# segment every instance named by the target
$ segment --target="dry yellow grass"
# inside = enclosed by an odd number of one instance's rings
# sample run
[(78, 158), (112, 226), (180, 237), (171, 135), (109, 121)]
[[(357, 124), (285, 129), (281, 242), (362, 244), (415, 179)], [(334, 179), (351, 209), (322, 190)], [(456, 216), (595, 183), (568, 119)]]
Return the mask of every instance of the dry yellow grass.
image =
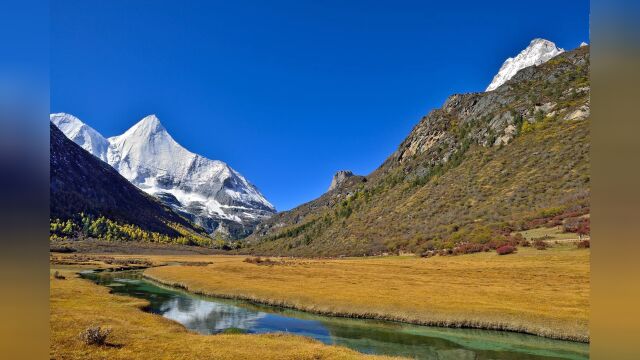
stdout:
[[(52, 359), (240, 359), (361, 359), (369, 358), (386, 359), (386, 357), (366, 356), (345, 348), (325, 345), (319, 342), (303, 337), (277, 334), (265, 335), (199, 335), (188, 331), (179, 324), (161, 317), (143, 312), (139, 309), (146, 305), (145, 301), (123, 296), (112, 295), (107, 288), (96, 285), (87, 280), (77, 278), (73, 270), (54, 268), (66, 276), (66, 280), (50, 279), (50, 326), (51, 330), (50, 355)], [(89, 326), (94, 324), (113, 329), (106, 346), (91, 346), (83, 344), (78, 338), (78, 334)]]
[(181, 260), (213, 261), (206, 267), (181, 266), (177, 265), (145, 269), (145, 276), (166, 284), (181, 286), (193, 292), (224, 297), (244, 299), (319, 313), (346, 316), (376, 318), (445, 326), (461, 326), (519, 331), (555, 338), (582, 341), (589, 341), (588, 321), (589, 317), (589, 250), (578, 250), (574, 247), (565, 246), (543, 251), (522, 247), (517, 254), (498, 256), (493, 252), (453, 257), (434, 257), (427, 259), (395, 257), (329, 260), (285, 259), (286, 265), (266, 266), (243, 262), (245, 257), (219, 256), (187, 256)]

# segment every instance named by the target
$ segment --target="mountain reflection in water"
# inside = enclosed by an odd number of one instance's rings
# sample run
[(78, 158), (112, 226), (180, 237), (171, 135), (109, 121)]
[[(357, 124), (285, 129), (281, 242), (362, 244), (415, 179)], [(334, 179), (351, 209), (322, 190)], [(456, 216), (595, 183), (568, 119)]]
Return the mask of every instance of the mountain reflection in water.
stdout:
[(473, 359), (477, 360), (502, 359), (534, 360), (553, 359), (589, 359), (589, 349), (587, 344), (547, 339), (535, 336), (498, 331), (438, 328), (372, 320), (327, 317), (298, 311), (240, 301), (200, 296), (157, 284), (142, 278), (141, 273), (136, 271), (115, 273), (83, 273), (82, 275), (99, 284), (110, 287), (113, 293), (132, 296), (148, 300), (150, 304), (146, 310), (177, 322), (189, 329), (202, 334), (216, 334), (228, 329), (242, 329), (249, 333), (266, 333), (283, 332), (310, 337), (328, 344), (344, 346), (364, 353), (403, 356), (416, 359)]

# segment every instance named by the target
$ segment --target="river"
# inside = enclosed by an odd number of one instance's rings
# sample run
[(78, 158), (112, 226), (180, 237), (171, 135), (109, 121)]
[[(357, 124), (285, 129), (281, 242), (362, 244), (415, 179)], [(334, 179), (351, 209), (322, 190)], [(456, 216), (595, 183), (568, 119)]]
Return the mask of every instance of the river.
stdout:
[(375, 320), (339, 318), (318, 315), (270, 306), (260, 305), (245, 301), (223, 299), (197, 295), (159, 284), (143, 278), (141, 271), (123, 271), (119, 272), (82, 272), (82, 276), (111, 289), (112, 293), (131, 296), (148, 300), (151, 304), (146, 310), (177, 322), (189, 329), (202, 334), (215, 334), (225, 332), (243, 332), (256, 334), (282, 332), (306, 336), (328, 344), (344, 346), (363, 353), (372, 354), (396, 355), (419, 359), (458, 359), (462, 360), (515, 359), (521, 360), (566, 359), (589, 359), (589, 344), (556, 340), (530, 335), (499, 331), (468, 329), (456, 329), (422, 326)]

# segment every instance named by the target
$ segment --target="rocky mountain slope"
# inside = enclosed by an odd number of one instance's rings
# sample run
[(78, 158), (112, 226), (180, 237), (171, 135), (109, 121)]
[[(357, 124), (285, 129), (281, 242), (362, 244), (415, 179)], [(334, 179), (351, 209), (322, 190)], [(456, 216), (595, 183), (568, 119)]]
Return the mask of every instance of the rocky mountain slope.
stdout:
[(464, 242), (486, 242), (515, 230), (533, 227), (563, 218), (587, 213), (589, 205), (589, 47), (585, 46), (556, 56), (543, 64), (524, 68), (496, 89), (490, 92), (453, 95), (446, 100), (442, 108), (433, 110), (418, 123), (394, 153), (375, 171), (364, 178), (349, 177), (339, 186), (317, 199), (289, 211), (280, 213), (260, 224), (248, 239), (249, 251), (257, 254), (319, 256), (360, 255), (404, 251), (419, 252), (430, 249), (449, 249)]
[(503, 64), (489, 86), (487, 87), (486, 91), (492, 91), (514, 76), (519, 71), (524, 68), (536, 65), (539, 65), (564, 52), (565, 49), (559, 48), (553, 42), (543, 39), (538, 38), (531, 41), (528, 47), (523, 50), (514, 58), (508, 58)]
[[(188, 232), (195, 236), (205, 233), (203, 229), (195, 226), (149, 195), (144, 193), (124, 178), (110, 166), (92, 155), (66, 137), (56, 126), (50, 123), (50, 219), (73, 220), (77, 226), (81, 226), (80, 213), (94, 220), (102, 216), (120, 225), (132, 225), (146, 232), (153, 232), (175, 238), (182, 236)], [(70, 230), (68, 235), (73, 235)]]
[(252, 232), (256, 224), (275, 213), (275, 209), (264, 197), (257, 188), (224, 162), (205, 158), (189, 151), (177, 143), (169, 134), (156, 116), (147, 116), (121, 135), (106, 139), (96, 131), (69, 114), (51, 114), (51, 121), (62, 129), (68, 137), (97, 157), (106, 161), (128, 180), (144, 191), (153, 195), (193, 222), (203, 227), (211, 234), (217, 234), (233, 238), (241, 238)]

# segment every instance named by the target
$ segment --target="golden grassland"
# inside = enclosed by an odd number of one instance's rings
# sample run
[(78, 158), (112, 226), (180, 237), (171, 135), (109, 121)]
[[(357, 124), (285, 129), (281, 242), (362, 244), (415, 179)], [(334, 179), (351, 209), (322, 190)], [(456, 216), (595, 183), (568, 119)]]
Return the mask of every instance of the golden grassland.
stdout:
[(233, 256), (194, 256), (176, 257), (148, 256), (153, 261), (212, 261), (207, 266), (191, 266), (173, 265), (149, 268), (143, 273), (146, 277), (165, 284), (182, 287), (193, 292), (221, 297), (242, 299), (329, 315), (383, 319), (428, 325), (482, 328), (523, 332), (552, 338), (588, 342), (590, 272), (589, 267), (590, 250), (576, 249), (574, 245), (556, 245), (551, 249), (543, 251), (521, 247), (515, 255), (499, 256), (493, 252), (459, 256), (422, 258), (405, 257), (350, 258), (330, 260), (278, 259), (275, 265), (260, 265), (244, 262), (245, 257)]
[[(66, 279), (57, 279), (52, 276), (50, 282), (50, 358), (55, 359), (249, 359), (257, 358), (264, 359), (388, 359), (388, 357), (379, 357), (367, 356), (345, 348), (325, 345), (317, 341), (298, 336), (280, 334), (258, 335), (237, 334), (201, 335), (186, 330), (182, 325), (155, 315), (140, 310), (149, 303), (135, 298), (110, 294), (108, 288), (96, 285), (87, 280), (78, 278), (73, 269), (63, 265), (53, 267), (51, 271), (59, 271)], [(102, 346), (86, 345), (79, 340), (78, 334), (92, 324), (113, 329), (107, 344)]]

